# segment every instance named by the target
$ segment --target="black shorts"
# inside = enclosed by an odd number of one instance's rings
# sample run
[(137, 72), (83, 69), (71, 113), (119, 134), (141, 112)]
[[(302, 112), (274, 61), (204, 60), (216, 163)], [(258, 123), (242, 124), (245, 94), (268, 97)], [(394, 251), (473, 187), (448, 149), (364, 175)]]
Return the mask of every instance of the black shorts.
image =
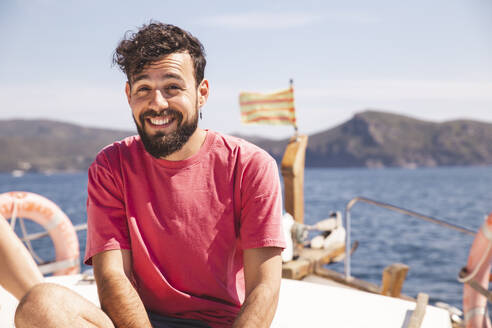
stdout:
[(152, 312), (148, 312), (148, 315), (153, 328), (210, 328), (210, 326), (202, 321), (190, 319), (185, 319), (169, 317), (160, 315)]

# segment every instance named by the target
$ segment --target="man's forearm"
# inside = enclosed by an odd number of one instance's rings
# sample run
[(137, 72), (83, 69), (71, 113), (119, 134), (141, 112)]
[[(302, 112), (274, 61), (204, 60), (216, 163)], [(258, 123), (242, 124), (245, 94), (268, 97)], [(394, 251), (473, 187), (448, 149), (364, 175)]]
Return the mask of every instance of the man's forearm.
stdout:
[(101, 302), (101, 307), (109, 316), (117, 328), (152, 328), (147, 314), (143, 304), (135, 289), (126, 276), (120, 275), (119, 276), (105, 277), (98, 286), (99, 297)]
[(279, 291), (277, 290), (273, 290), (272, 287), (266, 284), (259, 284), (250, 293), (242, 306), (241, 310), (232, 327), (235, 328), (269, 328), (272, 321), (277, 307)]
[(2, 215), (0, 215), (0, 284), (8, 291), (13, 294), (19, 301), (31, 287), (43, 281), (43, 277), (36, 264), (29, 253)]

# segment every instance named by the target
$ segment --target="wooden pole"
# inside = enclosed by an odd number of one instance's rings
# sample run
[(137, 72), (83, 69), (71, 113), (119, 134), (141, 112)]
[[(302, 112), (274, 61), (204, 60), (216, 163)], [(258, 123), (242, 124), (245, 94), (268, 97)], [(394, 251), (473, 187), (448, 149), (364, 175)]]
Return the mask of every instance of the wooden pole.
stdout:
[(401, 293), (401, 290), (409, 268), (406, 264), (395, 263), (385, 268), (383, 272), (382, 281), (381, 294), (384, 295), (394, 297), (399, 297)]
[(308, 140), (308, 136), (304, 135), (298, 135), (293, 137), (292, 137), (287, 146), (281, 164), (281, 170), (284, 181), (285, 210), (293, 216), (296, 222), (303, 223), (304, 213), (304, 204), (303, 191), (305, 156)]
[(415, 310), (412, 313), (408, 327), (409, 328), (420, 328), (424, 318), (426, 312), (426, 308), (428, 304), (429, 297), (427, 294), (423, 293), (419, 293), (417, 298), (417, 302)]

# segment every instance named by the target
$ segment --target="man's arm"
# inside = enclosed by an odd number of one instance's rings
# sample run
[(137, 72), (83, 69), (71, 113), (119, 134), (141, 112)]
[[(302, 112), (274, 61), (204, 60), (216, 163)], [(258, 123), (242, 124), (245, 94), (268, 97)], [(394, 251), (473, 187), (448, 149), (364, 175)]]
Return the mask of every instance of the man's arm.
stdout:
[(246, 293), (246, 299), (232, 328), (246, 328), (250, 327), (254, 328), (269, 327), (273, 319), (277, 306), (280, 287), (282, 266), (281, 257), (282, 248), (272, 247), (248, 249), (244, 250), (244, 270)]
[(143, 304), (139, 296), (130, 281), (132, 278), (131, 250), (110, 250), (94, 255), (92, 259), (101, 307), (111, 319), (117, 328), (152, 328), (147, 314)]
[(8, 291), (13, 294), (19, 301), (31, 287), (43, 281), (43, 277), (31, 256), (27, 250), (10, 227), (6, 220), (0, 214), (0, 284)]

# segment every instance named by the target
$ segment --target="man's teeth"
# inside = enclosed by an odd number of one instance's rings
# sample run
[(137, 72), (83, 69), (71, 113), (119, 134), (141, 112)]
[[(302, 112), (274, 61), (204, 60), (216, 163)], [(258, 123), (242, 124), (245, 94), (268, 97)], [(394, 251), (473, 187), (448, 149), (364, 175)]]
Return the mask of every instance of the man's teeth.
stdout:
[(155, 118), (150, 118), (150, 122), (155, 125), (163, 125), (168, 123), (172, 120), (168, 118), (164, 118), (154, 117)]

